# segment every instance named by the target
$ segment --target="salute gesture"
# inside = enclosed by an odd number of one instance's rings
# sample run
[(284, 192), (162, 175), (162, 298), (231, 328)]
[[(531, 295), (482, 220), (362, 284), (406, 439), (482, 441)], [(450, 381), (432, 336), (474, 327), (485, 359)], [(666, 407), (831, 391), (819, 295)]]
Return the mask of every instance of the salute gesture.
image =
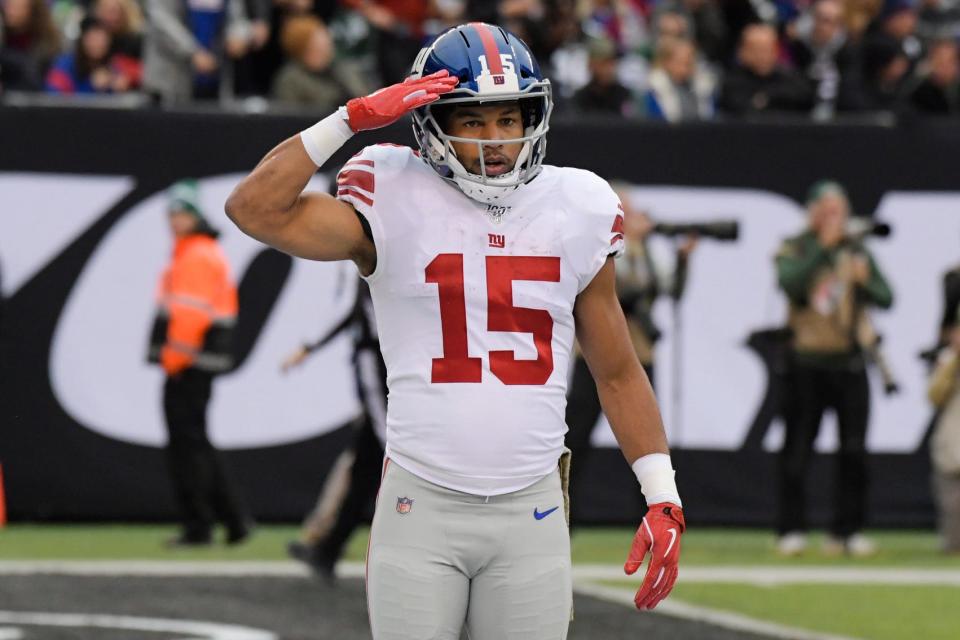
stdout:
[(651, 555), (646, 574), (643, 582), (635, 597), (635, 603), (638, 609), (653, 609), (658, 603), (669, 595), (677, 578), (681, 543), (680, 538), (685, 529), (685, 524), (682, 508), (667, 501), (651, 505), (635, 535), (624, 569), (626, 575), (632, 575), (637, 571), (648, 551)]
[[(410, 79), (357, 99), (274, 148), (236, 188), (225, 205), (229, 216), (249, 235), (293, 255), (316, 260), (352, 260), (369, 282), (389, 384), (389, 459), (384, 465), (367, 558), (367, 598), (373, 639), (421, 640), (425, 628), (453, 638), (465, 627), (471, 637), (498, 638), (517, 633), (516, 621), (536, 617), (538, 625), (523, 632), (524, 640), (554, 640), (565, 637), (573, 600), (569, 532), (564, 518), (542, 518), (565, 500), (558, 462), (563, 453), (566, 374), (575, 338), (594, 378), (602, 408), (650, 507), (624, 569), (636, 573), (649, 551), (650, 565), (636, 601), (639, 608), (652, 608), (669, 593), (675, 581), (684, 521), (666, 437), (653, 390), (636, 356), (617, 296), (614, 260), (624, 249), (622, 205), (607, 182), (592, 172), (543, 164), (553, 98), (549, 80), (543, 77), (527, 45), (497, 25), (472, 23), (449, 29), (417, 57)], [(303, 191), (310, 180), (357, 132), (388, 126), (410, 112), (417, 148), (372, 144), (348, 160), (337, 176), (337, 196)], [(504, 333), (536, 345), (535, 361), (504, 348)], [(516, 307), (509, 294), (520, 281), (536, 307)], [(397, 591), (409, 602), (403, 621), (394, 616)]]
[(346, 103), (347, 122), (354, 133), (388, 126), (410, 111), (436, 101), (441, 95), (454, 89), (458, 83), (458, 79), (449, 75), (445, 69), (421, 78), (411, 77), (402, 82), (379, 90), (368, 96), (352, 99)]

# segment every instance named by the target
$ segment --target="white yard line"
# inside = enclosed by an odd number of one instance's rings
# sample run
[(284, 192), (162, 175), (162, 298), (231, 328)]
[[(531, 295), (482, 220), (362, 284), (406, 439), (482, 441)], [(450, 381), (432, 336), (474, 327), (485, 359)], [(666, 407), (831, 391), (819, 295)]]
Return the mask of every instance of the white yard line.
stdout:
[[(788, 584), (872, 584), (960, 586), (960, 569), (929, 569), (813, 566), (794, 567), (689, 567), (681, 564), (678, 579), (683, 582), (708, 583), (734, 583), (761, 586), (774, 586)], [(582, 580), (628, 580), (620, 567), (608, 565), (576, 565), (573, 570), (574, 578)]]
[[(66, 560), (16, 561), (0, 561), (0, 575), (32, 575), (41, 574), (87, 576), (199, 577), (203, 576), (220, 577), (253, 576), (276, 577), (304, 577), (310, 575), (310, 571), (303, 565), (289, 561), (234, 561), (134, 560), (129, 561), (115, 560), (82, 561)], [(344, 577), (353, 577), (356, 565), (361, 568), (359, 575), (363, 576), (362, 563), (352, 563), (345, 566), (341, 563), (346, 572)]]
[(277, 640), (276, 633), (244, 626), (198, 621), (97, 614), (69, 614), (57, 612), (17, 612), (0, 610), (0, 624), (11, 624), (21, 626), (34, 626), (76, 628), (80, 627), (173, 633), (182, 635), (182, 640)]

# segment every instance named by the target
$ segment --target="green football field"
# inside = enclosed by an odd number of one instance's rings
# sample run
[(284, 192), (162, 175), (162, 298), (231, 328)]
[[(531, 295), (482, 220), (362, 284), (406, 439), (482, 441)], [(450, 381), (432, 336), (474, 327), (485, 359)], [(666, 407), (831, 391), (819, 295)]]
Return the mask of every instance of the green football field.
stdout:
[[(819, 538), (813, 536), (810, 553), (800, 558), (786, 560), (775, 555), (772, 536), (768, 531), (723, 529), (691, 530), (684, 538), (680, 580), (670, 600), (743, 615), (787, 626), (857, 638), (892, 640), (919, 638), (952, 640), (960, 637), (960, 561), (960, 556), (947, 557), (938, 552), (935, 534), (928, 532), (873, 532), (882, 552), (868, 559), (828, 558), (818, 552)], [(209, 549), (167, 551), (161, 542), (176, 532), (171, 526), (121, 525), (38, 525), (16, 524), (0, 530), (0, 560), (82, 560), (285, 561), (285, 544), (297, 535), (294, 526), (260, 526), (249, 543), (236, 548), (216, 546)], [(616, 566), (621, 566), (632, 536), (631, 530), (615, 528), (580, 529), (573, 534), (573, 559), (578, 567), (611, 567), (602, 584), (635, 590), (640, 578), (616, 579)], [(366, 543), (366, 530), (352, 538), (346, 559), (362, 561)], [(789, 577), (798, 571), (806, 576), (801, 582), (792, 583)], [(836, 583), (837, 572), (844, 573), (843, 583)], [(719, 582), (713, 576), (719, 573), (725, 576)], [(863, 574), (863, 583), (854, 582)]]

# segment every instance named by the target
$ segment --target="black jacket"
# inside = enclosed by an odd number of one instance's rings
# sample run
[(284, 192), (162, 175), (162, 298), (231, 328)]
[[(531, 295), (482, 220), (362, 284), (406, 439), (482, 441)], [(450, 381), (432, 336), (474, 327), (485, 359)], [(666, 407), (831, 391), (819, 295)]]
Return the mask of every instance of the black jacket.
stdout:
[(723, 83), (719, 103), (721, 111), (733, 115), (746, 115), (780, 111), (806, 112), (810, 110), (814, 103), (814, 94), (810, 84), (793, 71), (779, 67), (767, 76), (760, 76), (743, 67), (737, 67), (728, 74)]
[(960, 88), (956, 85), (948, 88), (944, 88), (936, 84), (927, 78), (918, 85), (911, 93), (909, 99), (912, 107), (920, 113), (944, 115), (960, 113)]

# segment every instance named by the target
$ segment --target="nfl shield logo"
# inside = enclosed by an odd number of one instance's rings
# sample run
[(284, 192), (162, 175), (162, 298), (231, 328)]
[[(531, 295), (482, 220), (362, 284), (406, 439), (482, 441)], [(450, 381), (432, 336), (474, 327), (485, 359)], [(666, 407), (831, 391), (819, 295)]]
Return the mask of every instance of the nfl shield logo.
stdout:
[(495, 75), (493, 76), (494, 84), (497, 85), (501, 85), (505, 84), (505, 79), (503, 75)]
[(406, 497), (398, 497), (397, 502), (396, 509), (399, 514), (406, 514), (410, 512), (414, 501)]

